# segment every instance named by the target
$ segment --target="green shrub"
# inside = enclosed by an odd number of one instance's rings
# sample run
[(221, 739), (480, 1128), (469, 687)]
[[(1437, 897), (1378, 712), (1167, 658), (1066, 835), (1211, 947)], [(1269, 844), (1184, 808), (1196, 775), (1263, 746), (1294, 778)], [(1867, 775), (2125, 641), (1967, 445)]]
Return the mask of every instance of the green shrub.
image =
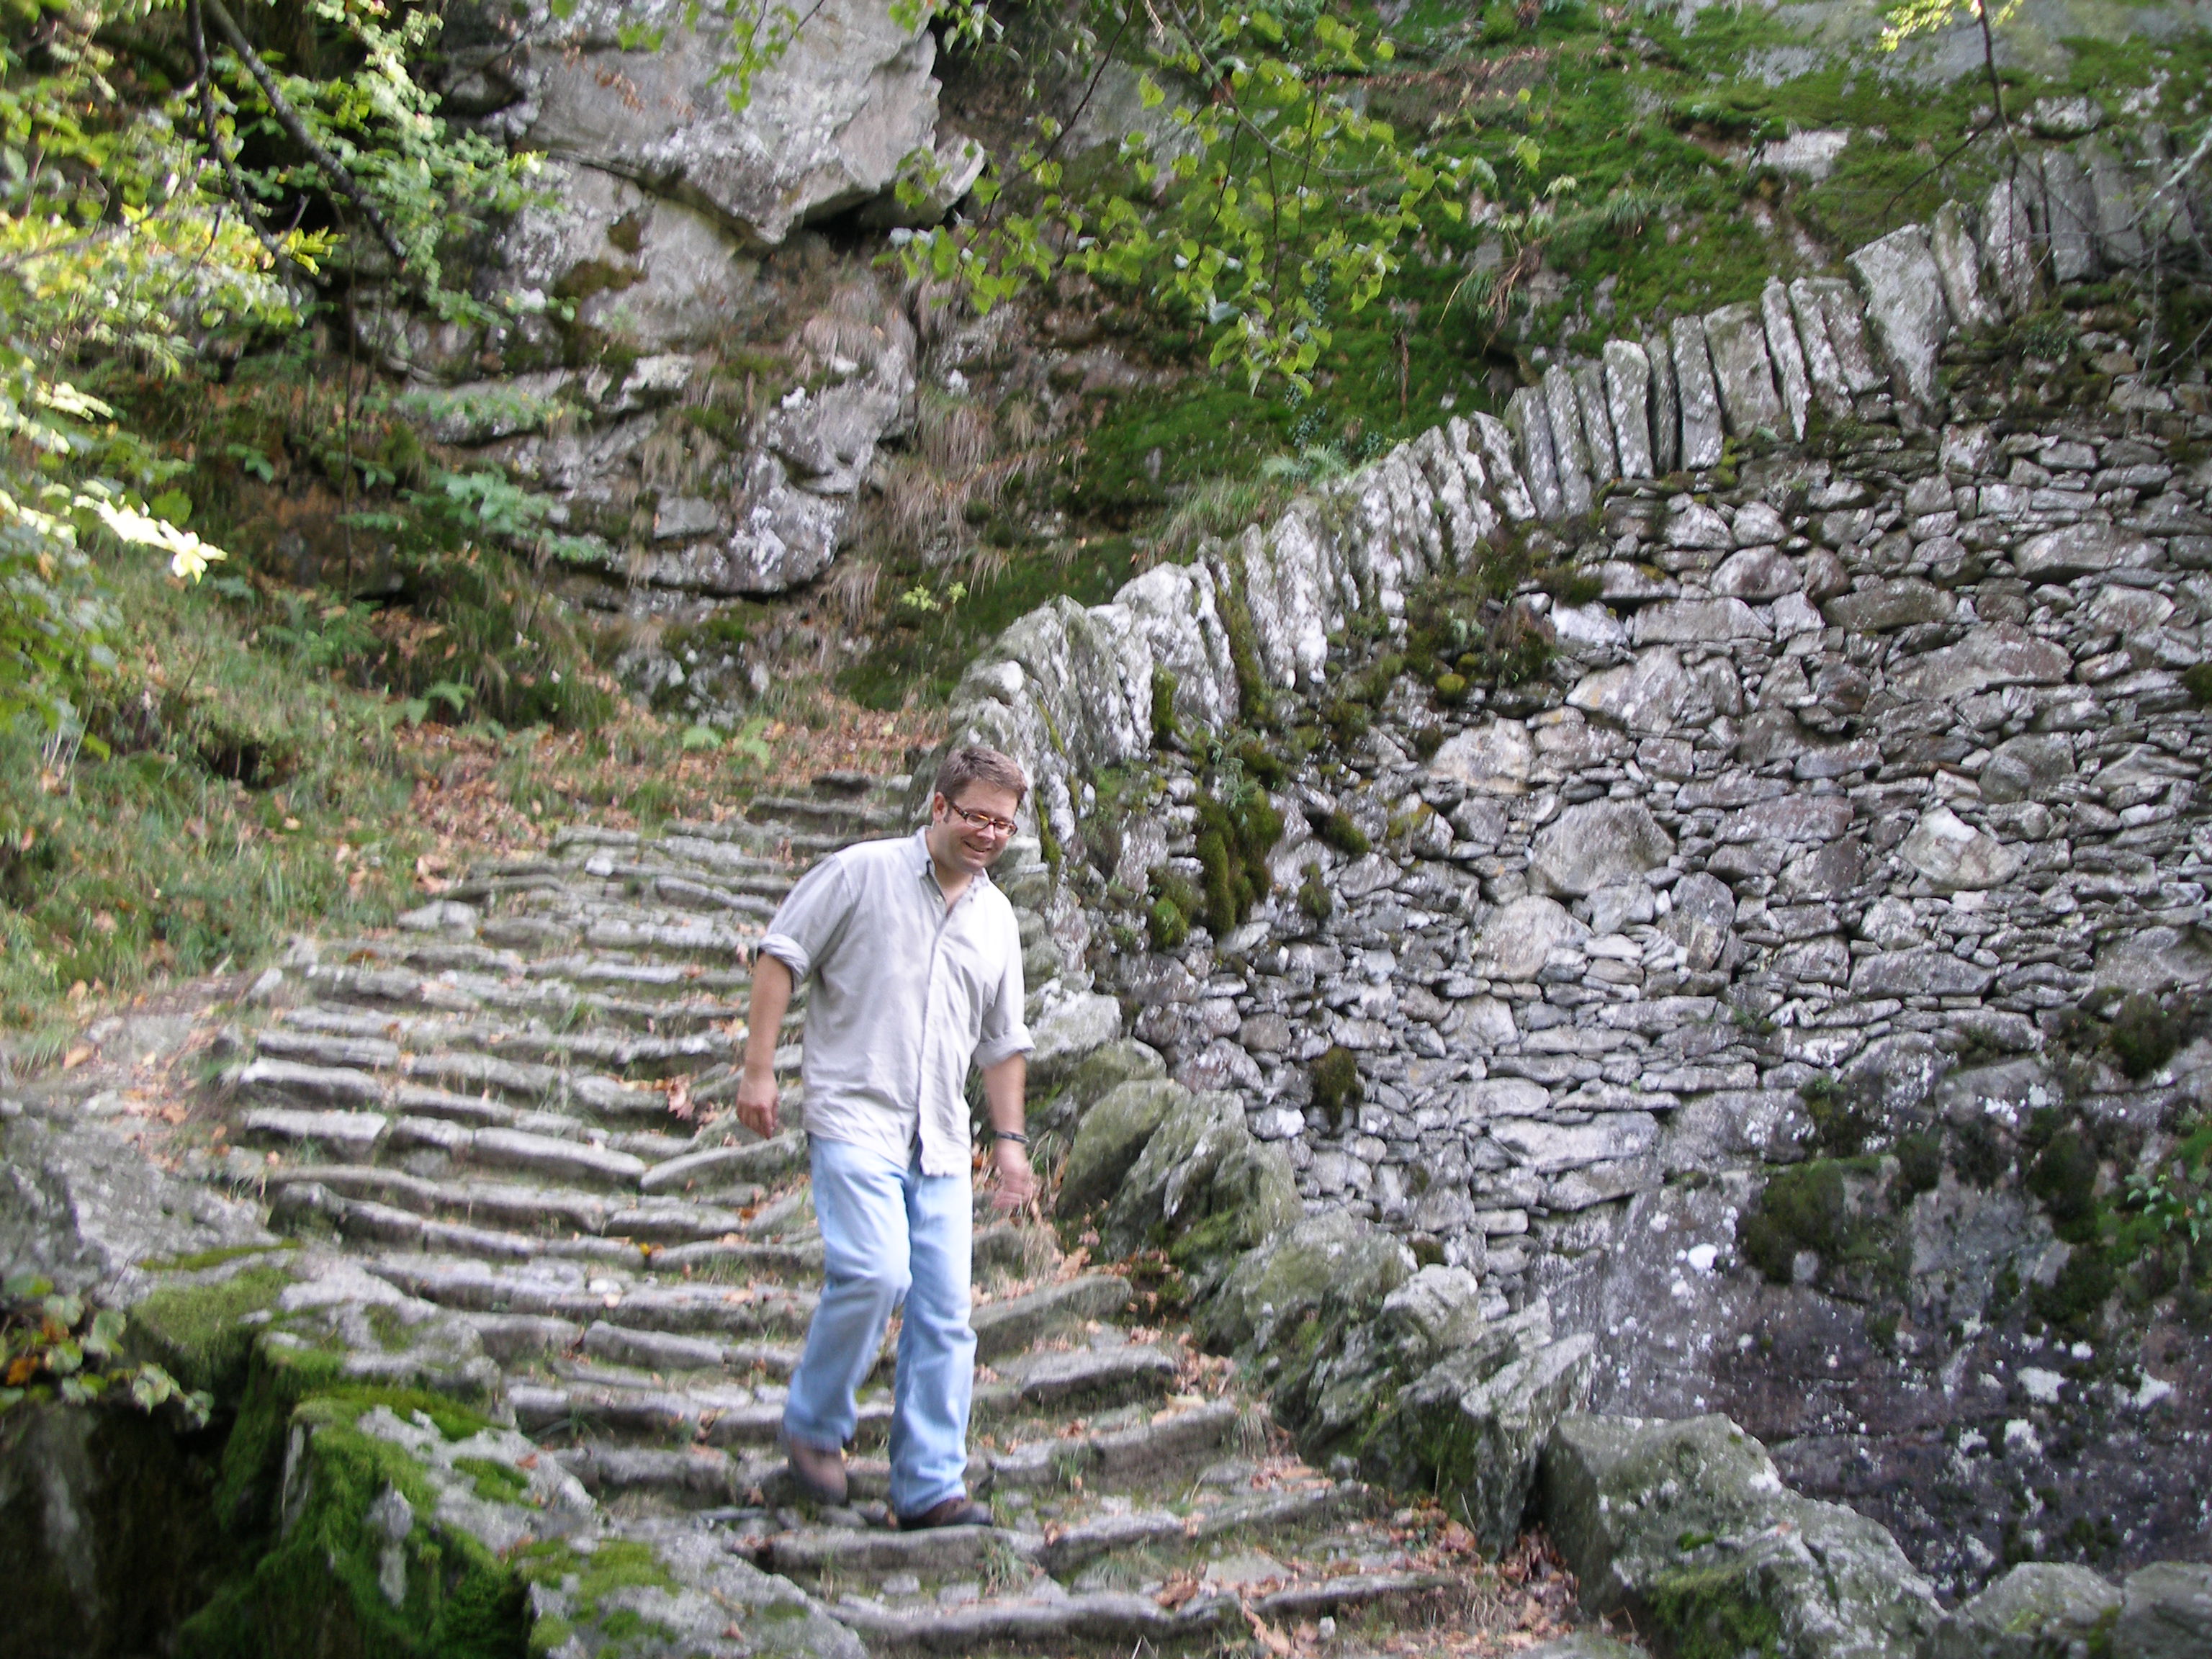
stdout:
[(2126, 997), (2112, 1022), (2106, 1041), (2123, 1072), (2131, 1079), (2139, 1080), (2160, 1069), (2186, 1040), (2191, 1020), (2185, 1012), (2167, 1010), (2154, 998), (2145, 993), (2134, 993)]
[(1312, 1063), (1310, 1071), (1313, 1103), (1327, 1115), (1333, 1133), (1340, 1129), (1345, 1117), (1364, 1102), (1364, 1086), (1353, 1053), (1341, 1045), (1334, 1045)]
[(1318, 924), (1326, 922), (1333, 913), (1334, 906), (1334, 895), (1325, 881), (1318, 861), (1308, 864), (1297, 897), (1299, 908)]
[(1370, 839), (1349, 816), (1340, 810), (1332, 809), (1310, 819), (1312, 832), (1326, 844), (1351, 858), (1364, 857), (1371, 848)]

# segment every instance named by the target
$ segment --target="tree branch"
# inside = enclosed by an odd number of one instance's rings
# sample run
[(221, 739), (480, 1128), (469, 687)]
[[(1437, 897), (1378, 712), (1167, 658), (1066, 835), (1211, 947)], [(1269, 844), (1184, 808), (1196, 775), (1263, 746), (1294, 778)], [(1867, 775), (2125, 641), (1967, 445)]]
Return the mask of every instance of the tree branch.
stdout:
[(186, 10), (186, 30), (193, 52), (202, 124), (208, 144), (224, 173), (229, 193), (240, 211), (242, 220), (271, 257), (305, 269), (266, 229), (231, 151), (222, 137), (216, 102), (212, 71), (206, 48), (200, 0), (190, 0)]
[(408, 261), (408, 252), (389, 227), (368, 194), (342, 162), (324, 148), (283, 93), (270, 70), (246, 40), (221, 0), (199, 0), (206, 13), (258, 86), (283, 130), (302, 149), (331, 184), (356, 208), (403, 271)]

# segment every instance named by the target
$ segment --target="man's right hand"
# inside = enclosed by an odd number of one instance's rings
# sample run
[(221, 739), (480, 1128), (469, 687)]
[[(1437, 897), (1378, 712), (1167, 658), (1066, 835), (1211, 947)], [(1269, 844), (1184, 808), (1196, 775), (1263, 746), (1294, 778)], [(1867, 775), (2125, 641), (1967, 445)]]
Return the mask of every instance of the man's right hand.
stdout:
[(774, 1137), (778, 1120), (779, 1091), (773, 1071), (758, 1073), (748, 1068), (742, 1075), (735, 1097), (738, 1121), (766, 1139)]

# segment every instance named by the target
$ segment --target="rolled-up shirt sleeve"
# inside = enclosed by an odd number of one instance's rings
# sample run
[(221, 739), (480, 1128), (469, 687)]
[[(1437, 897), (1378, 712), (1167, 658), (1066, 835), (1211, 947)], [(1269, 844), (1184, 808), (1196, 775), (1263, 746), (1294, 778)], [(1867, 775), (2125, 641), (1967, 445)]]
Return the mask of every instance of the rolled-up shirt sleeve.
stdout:
[(1018, 927), (1005, 955), (1006, 964), (995, 999), (985, 1008), (974, 1059), (977, 1067), (987, 1069), (1015, 1054), (1030, 1053), (1036, 1046), (1025, 1022), (1025, 988)]
[(853, 886), (842, 860), (833, 857), (816, 866), (787, 893), (771, 921), (769, 929), (757, 948), (757, 955), (769, 955), (786, 963), (796, 981), (805, 981), (813, 963), (834, 945), (850, 918), (854, 906)]

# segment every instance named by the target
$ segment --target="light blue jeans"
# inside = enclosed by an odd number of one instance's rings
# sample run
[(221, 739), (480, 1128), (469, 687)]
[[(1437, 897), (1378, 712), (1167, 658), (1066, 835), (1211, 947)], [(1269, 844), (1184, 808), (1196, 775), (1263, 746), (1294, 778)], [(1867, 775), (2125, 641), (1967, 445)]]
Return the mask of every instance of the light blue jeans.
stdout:
[(975, 1336), (969, 1324), (972, 1195), (968, 1176), (927, 1176), (920, 1171), (918, 1150), (908, 1167), (850, 1144), (813, 1138), (810, 1143), (813, 1200), (825, 1250), (825, 1285), (790, 1387), (783, 1422), (787, 1438), (818, 1449), (840, 1448), (853, 1437), (857, 1424), (856, 1392), (875, 1364), (888, 1318), (903, 1298), (904, 1312), (896, 1350), (893, 1420), (890, 1441), (891, 1506), (896, 1515), (911, 1516), (965, 1492), (966, 1438), (972, 1394)]

